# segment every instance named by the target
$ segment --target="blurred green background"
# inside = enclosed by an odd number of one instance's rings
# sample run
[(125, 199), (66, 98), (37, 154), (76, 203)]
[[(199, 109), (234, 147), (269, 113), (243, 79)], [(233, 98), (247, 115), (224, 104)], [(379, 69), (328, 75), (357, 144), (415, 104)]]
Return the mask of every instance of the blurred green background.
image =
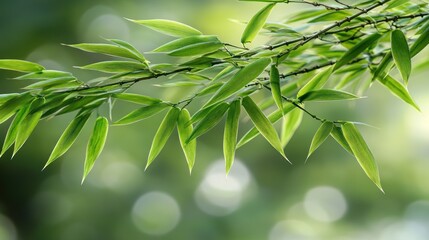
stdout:
[[(109, 240), (138, 239), (224, 239), (270, 240), (337, 239), (347, 240), (378, 239), (388, 240), (405, 239), (421, 240), (429, 238), (429, 103), (427, 70), (413, 72), (409, 88), (422, 110), (418, 113), (390, 95), (384, 88), (375, 85), (366, 93), (368, 97), (351, 103), (323, 103), (307, 105), (313, 111), (327, 118), (338, 118), (369, 123), (380, 128), (361, 128), (378, 161), (386, 195), (382, 194), (367, 178), (354, 159), (330, 139), (304, 164), (308, 147), (319, 124), (305, 115), (302, 126), (285, 150), (294, 165), (289, 165), (260, 137), (237, 151), (236, 161), (229, 176), (225, 177), (222, 153), (222, 127), (217, 127), (199, 141), (196, 166), (190, 176), (176, 136), (172, 137), (159, 157), (148, 170), (143, 171), (151, 141), (162, 115), (130, 126), (111, 128), (105, 150), (84, 184), (80, 184), (86, 143), (89, 133), (88, 126), (70, 152), (42, 172), (42, 168), (58, 138), (73, 115), (69, 115), (41, 122), (32, 137), (11, 162), (9, 153), (0, 159), (0, 240), (85, 240), (102, 239)], [(141, 51), (148, 51), (169, 40), (161, 35), (126, 21), (123, 17), (135, 19), (164, 18), (185, 22), (208, 34), (217, 34), (224, 41), (238, 44), (243, 26), (230, 20), (247, 21), (263, 4), (231, 0), (128, 0), (124, 1), (102, 0), (85, 1), (43, 0), (0, 1), (0, 58), (17, 58), (35, 61), (52, 69), (71, 71), (82, 79), (89, 79), (95, 75), (72, 67), (92, 63), (103, 58), (64, 47), (59, 43), (101, 42), (103, 38), (120, 38), (135, 44)], [(14, 74), (3, 70), (0, 74), (1, 93), (17, 91), (23, 85), (10, 79)], [(135, 91), (147, 91), (163, 97), (178, 92), (152, 87), (153, 82), (138, 85)], [(271, 19), (278, 20), (299, 9), (282, 7), (275, 10)], [(116, 117), (131, 109), (128, 105), (115, 110)], [(2, 124), (0, 129), (3, 139), (9, 124)], [(159, 56), (147, 55), (154, 62), (163, 61)], [(428, 56), (427, 48), (419, 57)]]

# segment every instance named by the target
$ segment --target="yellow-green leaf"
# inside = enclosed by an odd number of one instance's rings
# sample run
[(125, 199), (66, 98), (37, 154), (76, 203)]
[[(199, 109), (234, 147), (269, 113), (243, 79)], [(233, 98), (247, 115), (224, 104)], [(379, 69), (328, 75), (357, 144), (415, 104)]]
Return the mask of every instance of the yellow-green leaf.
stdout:
[(263, 58), (255, 61), (249, 64), (238, 72), (218, 90), (211, 99), (207, 102), (205, 106), (208, 106), (215, 103), (223, 100), (227, 98), (242, 88), (251, 81), (258, 77), (265, 69), (269, 65), (271, 61), (269, 58)]
[(119, 94), (115, 94), (111, 97), (122, 100), (139, 104), (147, 105), (151, 105), (153, 104), (162, 102), (162, 100), (155, 98), (143, 95), (130, 93), (117, 93)]
[(327, 89), (319, 89), (321, 90), (316, 90), (310, 91), (306, 93), (299, 97), (300, 102), (309, 101), (324, 101), (343, 100), (350, 100), (359, 98), (359, 97), (353, 94), (346, 92), (337, 90)]
[(83, 173), (82, 184), (93, 167), (96, 160), (101, 153), (104, 147), (107, 137), (109, 124), (107, 118), (99, 116), (96, 121), (91, 135), (88, 142), (86, 150), (86, 156), (84, 166), (84, 171)]
[(329, 78), (332, 73), (332, 67), (330, 67), (320, 72), (316, 75), (305, 85), (298, 91), (297, 96), (298, 97), (300, 97), (306, 93), (310, 91), (322, 88), (325, 85)]
[(340, 145), (344, 149), (349, 153), (352, 155), (354, 155), (346, 139), (345, 138), (343, 133), (341, 127), (334, 126), (331, 132), (331, 135)]
[(324, 142), (331, 132), (334, 126), (335, 125), (331, 122), (324, 122), (318, 129), (315, 134), (312, 140), (307, 157), (307, 160), (315, 150)]
[(23, 80), (40, 80), (57, 78), (64, 77), (73, 77), (71, 73), (62, 71), (52, 70), (41, 70), (43, 71), (34, 72), (23, 75), (16, 78), (14, 79)]
[(271, 11), (275, 4), (276, 3), (273, 3), (269, 4), (254, 15), (248, 23), (242, 35), (241, 39), (241, 43), (245, 43), (252, 42), (253, 40), (264, 25)]
[(43, 169), (45, 168), (54, 161), (68, 151), (75, 141), (90, 116), (90, 114), (86, 114), (75, 118), (71, 122), (67, 127), (59, 139), (54, 148), (48, 160)]
[(231, 103), (229, 108), (227, 117), (225, 125), (223, 143), (223, 149), (225, 161), (226, 173), (228, 174), (232, 166), (235, 157), (235, 153), (237, 141), (238, 131), (239, 120), (241, 108), (240, 100), (236, 100)]
[(270, 76), (270, 80), (271, 92), (274, 100), (276, 104), (279, 109), (283, 109), (283, 102), (281, 90), (280, 85), (280, 77), (278, 68), (274, 65), (271, 66)]
[(282, 147), (281, 142), (276, 131), (274, 127), (271, 123), (250, 97), (244, 97), (242, 103), (242, 104), (255, 126), (258, 130), (264, 137), (286, 160), (290, 162), (287, 158), (284, 152)]
[(413, 57), (423, 50), (429, 43), (429, 24), (427, 24), (426, 23), (425, 28), (420, 35), (415, 41), (410, 48), (410, 53), (411, 57)]
[(390, 52), (388, 52), (383, 58), (373, 73), (373, 77), (372, 81), (373, 81), (379, 78), (384, 78), (388, 73), (388, 69), (390, 69), (393, 64), (392, 59), (392, 53)]
[(188, 124), (191, 118), (189, 113), (187, 109), (182, 109), (178, 118), (177, 124), (177, 128), (179, 137), (180, 144), (185, 155), (188, 166), (190, 173), (192, 172), (193, 167), (195, 163), (196, 154), (196, 150), (197, 142), (195, 138), (187, 143), (186, 142), (187, 140), (191, 135), (193, 131), (193, 127), (192, 124)]
[(347, 141), (352, 151), (358, 162), (367, 175), (375, 184), (383, 192), (381, 185), (379, 173), (378, 168), (373, 155), (366, 143), (364, 139), (353, 123), (344, 123), (341, 128), (345, 138)]
[(387, 77), (377, 79), (381, 84), (387, 88), (388, 88), (391, 93), (412, 106), (419, 111), (421, 110), (412, 98), (408, 91), (406, 87), (401, 84), (401, 83), (394, 79), (389, 75), (385, 76)]
[(203, 42), (185, 46), (181, 48), (175, 50), (167, 54), (171, 56), (181, 57), (190, 56), (201, 55), (213, 52), (224, 46), (223, 43), (217, 42), (219, 41), (215, 41), (213, 42)]
[(283, 148), (287, 145), (294, 134), (300, 125), (302, 121), (303, 116), (303, 112), (301, 109), (295, 108), (289, 112), (283, 119), (282, 129), (281, 134), (281, 143)]
[(14, 71), (23, 72), (36, 72), (41, 71), (45, 69), (44, 67), (38, 64), (27, 61), (11, 59), (0, 59), (0, 69), (10, 70)]
[(122, 40), (116, 39), (106, 39), (109, 41), (115, 44), (125, 48), (127, 49), (136, 55), (139, 59), (136, 60), (139, 60), (148, 67), (149, 61), (146, 60), (146, 59), (134, 46), (127, 42)]
[(201, 43), (212, 42), (216, 42), (220, 43), (220, 42), (216, 36), (210, 35), (198, 35), (196, 36), (191, 36), (178, 39), (174, 40), (163, 45), (153, 50), (153, 52), (170, 52), (187, 46), (196, 44)]
[(170, 110), (166, 115), (162, 121), (153, 139), (148, 158), (147, 164), (145, 168), (146, 169), (148, 168), (150, 164), (151, 164), (161, 151), (165, 145), (168, 139), (172, 133), (175, 127), (180, 113), (180, 109), (175, 107), (174, 107), (170, 109)]
[(31, 95), (24, 93), (10, 99), (4, 103), (0, 106), (0, 124), (4, 122), (14, 115), (17, 110), (22, 106), (27, 103), (28, 99), (29, 101), (31, 97)]
[(88, 70), (92, 70), (101, 72), (110, 73), (121, 73), (137, 71), (146, 69), (145, 65), (140, 63), (128, 61), (103, 61), (105, 62), (101, 62), (95, 63), (80, 67), (79, 68)]
[(178, 22), (170, 20), (161, 19), (139, 20), (135, 20), (127, 19), (129, 20), (136, 23), (147, 27), (155, 31), (168, 35), (176, 37), (184, 37), (196, 35), (201, 35), (202, 33), (196, 29), (185, 24)]
[(152, 105), (142, 107), (133, 111), (114, 123), (114, 125), (124, 125), (134, 123), (142, 120), (152, 116), (160, 112), (169, 106), (168, 104), (160, 102), (161, 103), (156, 103)]
[[(229, 107), (229, 103), (221, 103), (210, 109), (207, 113), (204, 118), (201, 119), (194, 129), (191, 135), (187, 140), (187, 143), (200, 136), (218, 124)], [(191, 122), (193, 121), (191, 118)]]
[(82, 44), (78, 44), (66, 45), (68, 46), (82, 50), (88, 52), (102, 54), (120, 57), (133, 59), (141, 61), (141, 58), (133, 52), (126, 48), (121, 46), (112, 44), (90, 43), (80, 43)]
[(25, 117), (29, 112), (30, 106), (28, 103), (27, 105), (25, 105), (20, 109), (18, 111), (9, 127), (4, 140), (2, 150), (0, 154), (1, 157), (9, 148), (15, 142), (19, 127), (21, 123)]
[(402, 78), (407, 85), (408, 81), (411, 71), (411, 57), (407, 41), (405, 36), (401, 30), (394, 30), (391, 34), (391, 46), (393, 58), (397, 67), (401, 74)]

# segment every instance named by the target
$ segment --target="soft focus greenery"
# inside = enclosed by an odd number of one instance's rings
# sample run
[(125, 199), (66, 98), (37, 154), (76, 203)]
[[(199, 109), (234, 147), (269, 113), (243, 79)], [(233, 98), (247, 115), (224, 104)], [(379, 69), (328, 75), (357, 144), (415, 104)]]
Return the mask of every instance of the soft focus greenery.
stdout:
[[(128, 126), (110, 127), (105, 149), (83, 185), (80, 184), (87, 141), (91, 134), (92, 126), (85, 128), (70, 151), (42, 172), (37, 170), (43, 167), (56, 142), (74, 115), (65, 115), (41, 122), (31, 137), (12, 161), (8, 161), (12, 153), (5, 153), (0, 162), (0, 239), (271, 239), (427, 239), (429, 235), (429, 207), (426, 169), (428, 169), (428, 112), (426, 87), (427, 62), (415, 67), (409, 79), (408, 89), (422, 111), (419, 113), (390, 94), (382, 85), (375, 85), (363, 94), (368, 98), (350, 102), (309, 103), (305, 106), (312, 112), (330, 119), (347, 119), (371, 124), (379, 128), (360, 127), (377, 160), (385, 194), (374, 188), (351, 155), (344, 151), (330, 138), (316, 150), (304, 165), (313, 136), (321, 124), (307, 115), (285, 149), (287, 156), (294, 164), (290, 165), (260, 136), (235, 152), (236, 161), (226, 178), (222, 149), (223, 123), (199, 138), (196, 162), (191, 176), (177, 136), (173, 135), (149, 170), (144, 171), (152, 140), (163, 117), (159, 116)], [(205, 33), (218, 35), (224, 41), (239, 45), (245, 26), (236, 22), (246, 22), (267, 4), (251, 2), (221, 1), (164, 1), (102, 1), (98, 2), (18, 1), (0, 3), (2, 40), (0, 46), (1, 58), (16, 58), (37, 62), (50, 69), (71, 71), (81, 79), (91, 79), (99, 75), (83, 70), (70, 68), (105, 60), (102, 56), (87, 54), (59, 45), (59, 43), (102, 42), (102, 38), (127, 40), (145, 53), (172, 39), (130, 23), (121, 17), (140, 19), (165, 18), (187, 23)], [(187, 87), (160, 89), (154, 81), (149, 84), (133, 86), (134, 91), (178, 101), (191, 93)], [(274, 8), (268, 20), (277, 21), (311, 6), (298, 4)], [(13, 92), (25, 86), (22, 81), (7, 79), (17, 76), (12, 73), (1, 71), (2, 93)], [(114, 113), (122, 117), (134, 109), (131, 105), (118, 103)], [(405, 65), (393, 73), (394, 77), (408, 79)], [(163, 55), (150, 55), (151, 62), (164, 62)], [(257, 37), (250, 47), (263, 43), (265, 37)], [(240, 127), (247, 130), (252, 124), (248, 118)], [(429, 53), (427, 49), (415, 57), (421, 59)], [(8, 125), (2, 124), (1, 128), (4, 136)], [(393, 52), (395, 62), (401, 53)]]

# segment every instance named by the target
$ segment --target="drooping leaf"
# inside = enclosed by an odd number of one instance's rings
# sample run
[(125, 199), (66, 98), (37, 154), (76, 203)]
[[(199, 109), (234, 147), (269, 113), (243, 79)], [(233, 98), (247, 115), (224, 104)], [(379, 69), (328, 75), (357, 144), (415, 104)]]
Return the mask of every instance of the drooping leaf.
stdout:
[(45, 69), (44, 67), (38, 64), (27, 61), (12, 59), (0, 59), (0, 69), (10, 70), (14, 71), (23, 72), (36, 72), (41, 71)]
[(0, 105), (1, 105), (13, 98), (17, 97), (20, 95), (17, 93), (8, 93), (4, 94), (0, 94)]
[(343, 134), (349, 145), (352, 151), (358, 162), (367, 175), (375, 184), (382, 192), (383, 190), (381, 186), (379, 173), (378, 168), (373, 155), (366, 143), (364, 139), (353, 123), (346, 123), (341, 126)]
[(206, 107), (227, 98), (242, 88), (251, 81), (260, 75), (270, 63), (272, 61), (268, 58), (263, 58), (255, 61), (249, 64), (238, 72), (218, 90), (210, 100), (206, 103)]
[(408, 81), (411, 71), (411, 58), (407, 41), (405, 36), (401, 30), (394, 30), (391, 34), (391, 45), (393, 58), (397, 67), (401, 74), (402, 78), (407, 85)]
[(306, 93), (310, 91), (322, 88), (325, 85), (329, 78), (332, 73), (332, 69), (334, 68), (330, 67), (320, 72), (316, 75), (305, 85), (298, 91), (297, 96), (298, 97), (300, 97)]
[(282, 147), (281, 142), (276, 131), (274, 127), (271, 123), (259, 108), (250, 97), (243, 97), (242, 104), (255, 126), (258, 130), (271, 145), (289, 162), (291, 162), (287, 158), (284, 152)]
[(270, 77), (270, 81), (271, 91), (274, 101), (279, 109), (283, 109), (283, 102), (281, 90), (280, 85), (280, 77), (278, 69), (275, 65), (273, 65), (271, 66)]
[(118, 93), (111, 96), (114, 98), (122, 100), (139, 104), (147, 105), (151, 105), (153, 104), (162, 102), (162, 100), (155, 98), (143, 95), (130, 93)]
[(303, 116), (303, 111), (297, 108), (295, 108), (289, 112), (283, 119), (282, 129), (281, 134), (281, 143), (283, 148), (287, 145), (292, 137), (295, 133), (298, 128), (301, 124)]
[(19, 106), (25, 105), (31, 98), (31, 97), (28, 93), (24, 93), (10, 99), (4, 103), (0, 106), (0, 124), (4, 122), (14, 115), (16, 111), (21, 107)]
[(387, 88), (388, 88), (391, 93), (412, 106), (419, 111), (421, 110), (412, 98), (405, 86), (404, 87), (401, 83), (394, 79), (389, 75), (385, 76), (387, 77), (377, 79), (381, 84)]
[(78, 44), (66, 45), (68, 46), (82, 50), (88, 52), (102, 54), (113, 56), (126, 58), (138, 60), (141, 61), (140, 57), (133, 52), (126, 48), (121, 46), (112, 44), (90, 43), (80, 43), (82, 44)]
[(156, 103), (152, 105), (145, 106), (133, 111), (114, 123), (114, 125), (124, 125), (134, 123), (142, 120), (152, 116), (160, 112), (168, 107), (170, 105), (160, 102), (162, 103)]
[(146, 169), (148, 168), (150, 164), (151, 164), (161, 151), (165, 145), (168, 139), (172, 133), (175, 127), (180, 113), (180, 109), (175, 107), (174, 107), (170, 109), (170, 110), (166, 115), (162, 121), (153, 139), (148, 158), (147, 164), (145, 168)]
[(348, 143), (343, 134), (341, 127), (334, 126), (330, 134), (340, 145), (344, 149), (349, 153), (352, 155), (354, 155)]
[(395, 8), (402, 5), (403, 4), (409, 2), (409, 0), (394, 0), (390, 2), (384, 10), (386, 10), (390, 9)]
[(242, 35), (241, 39), (241, 43), (245, 43), (252, 42), (253, 40), (264, 25), (272, 9), (275, 5), (275, 3), (270, 3), (272, 4), (269, 4), (254, 15), (248, 23)]
[(321, 90), (316, 90), (310, 91), (306, 93), (299, 97), (300, 102), (309, 101), (324, 101), (343, 100), (350, 100), (359, 98), (359, 97), (353, 94), (346, 92), (337, 90), (327, 89), (319, 89)]
[(202, 108), (195, 113), (192, 117), (190, 121), (187, 123), (189, 124), (198, 122), (205, 118), (209, 113), (210, 112), (221, 104), (222, 103), (218, 103), (218, 104), (211, 105), (207, 107), (203, 108)]
[(426, 23), (425, 28), (420, 35), (415, 41), (410, 48), (410, 53), (411, 57), (413, 57), (423, 50), (429, 43), (429, 24), (427, 24)]
[(64, 86), (64, 84), (72, 82), (76, 82), (76, 78), (72, 76), (67, 76), (63, 77), (53, 78), (50, 79), (39, 81), (35, 83), (29, 85), (23, 88), (26, 89), (50, 89), (56, 86)]
[(186, 142), (188, 143), (194, 139), (195, 139), (205, 133), (212, 128), (218, 124), (229, 107), (229, 104), (224, 102), (212, 108), (207, 114), (196, 126), (193, 130), (192, 134), (191, 135), (187, 140)]
[(14, 79), (23, 80), (41, 80), (57, 78), (64, 77), (73, 77), (71, 73), (62, 71), (52, 70), (41, 70), (43, 71), (29, 73), (18, 77)]
[(178, 118), (177, 124), (177, 128), (179, 137), (180, 144), (185, 155), (188, 166), (190, 173), (192, 172), (193, 167), (195, 163), (196, 153), (196, 149), (197, 143), (196, 139), (192, 140), (187, 143), (186, 142), (187, 140), (191, 135), (193, 131), (193, 127), (192, 124), (188, 124), (188, 123), (191, 119), (190, 115), (187, 109), (182, 109)]
[(190, 56), (201, 55), (213, 52), (224, 46), (223, 43), (217, 42), (219, 41), (216, 41), (212, 42), (206, 42), (198, 43), (186, 46), (183, 47), (170, 52), (170, 53), (167, 54), (171, 56), (181, 57)]
[(110, 73), (120, 73), (131, 72), (141, 70), (143, 70), (147, 67), (143, 64), (129, 61), (103, 61), (105, 62), (101, 62), (95, 63), (80, 67), (79, 68), (88, 70), (92, 70), (101, 72)]
[(136, 23), (147, 27), (158, 32), (168, 35), (176, 37), (185, 37), (197, 35), (201, 35), (202, 33), (196, 29), (185, 24), (170, 20), (161, 19), (139, 20), (135, 20), (127, 19), (129, 20)]
[(333, 67), (333, 71), (337, 70), (348, 63), (355, 58), (369, 47), (379, 39), (380, 39), (382, 35), (377, 33), (374, 33), (361, 41), (353, 47), (346, 52), (337, 62)]
[(228, 174), (232, 166), (235, 156), (236, 145), (237, 143), (238, 129), (241, 106), (240, 100), (236, 100), (231, 103), (229, 108), (227, 117), (225, 125), (223, 143), (223, 149), (225, 161), (226, 173)]
[(326, 121), (319, 127), (314, 136), (311, 143), (307, 157), (307, 160), (315, 150), (320, 147), (320, 146), (326, 139), (330, 134), (334, 126), (335, 125), (331, 122)]
[(139, 58), (138, 60), (147, 66), (148, 66), (149, 63), (143, 55), (131, 44), (125, 41), (117, 39), (106, 39), (109, 41), (115, 44), (125, 48), (132, 52), (133, 53)]
[(0, 154), (1, 157), (10, 147), (15, 142), (19, 127), (22, 121), (28, 113), (30, 108), (30, 104), (26, 104), (28, 105), (25, 105), (20, 109), (18, 111), (9, 127), (4, 140), (2, 150)]
[(195, 36), (191, 36), (177, 39), (167, 43), (153, 50), (153, 52), (170, 52), (188, 46), (200, 43), (212, 42), (216, 42), (220, 43), (220, 42), (216, 36), (210, 35), (197, 35)]
[(388, 70), (390, 69), (393, 64), (393, 60), (392, 62), (393, 57), (391, 52), (388, 52), (383, 58), (373, 73), (373, 77), (372, 81), (373, 81), (379, 78), (383, 78), (388, 74)]
[(96, 160), (101, 153), (104, 147), (107, 137), (109, 124), (107, 118), (100, 116), (96, 120), (93, 130), (88, 142), (86, 150), (86, 156), (84, 166), (84, 170), (82, 180), (82, 184), (89, 173), (92, 169)]
[(78, 117), (72, 120), (63, 133), (56, 144), (48, 160), (43, 169), (45, 168), (58, 158), (68, 151), (75, 141), (90, 116), (90, 114), (86, 114)]

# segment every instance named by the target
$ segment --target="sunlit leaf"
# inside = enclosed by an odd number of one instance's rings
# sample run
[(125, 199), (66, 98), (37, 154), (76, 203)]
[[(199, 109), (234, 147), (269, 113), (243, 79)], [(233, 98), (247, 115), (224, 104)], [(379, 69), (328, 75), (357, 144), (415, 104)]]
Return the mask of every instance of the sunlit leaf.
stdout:
[(353, 123), (346, 123), (341, 126), (343, 134), (349, 145), (354, 155), (364, 171), (367, 175), (376, 185), (382, 192), (383, 190), (381, 186), (379, 173), (378, 168), (372, 153), (366, 143), (362, 136), (358, 130)]
[(58, 158), (68, 151), (75, 141), (90, 116), (90, 114), (86, 114), (88, 115), (83, 115), (72, 120), (63, 133), (56, 144), (47, 162), (44, 167), (45, 168)]
[(79, 68), (88, 70), (92, 70), (101, 72), (110, 73), (116, 73), (131, 72), (145, 69), (147, 67), (143, 64), (134, 62), (126, 61), (106, 61), (104, 62), (100, 62), (80, 67)]
[(59, 85), (64, 86), (64, 84), (77, 81), (76, 80), (76, 78), (72, 76), (67, 76), (63, 77), (53, 78), (50, 79), (39, 81), (35, 83), (29, 85), (23, 88), (26, 89), (49, 89)]
[(258, 130), (271, 145), (288, 161), (289, 161), (286, 156), (284, 152), (282, 147), (281, 142), (276, 131), (274, 127), (271, 123), (250, 97), (246, 97), (242, 99), (242, 104), (255, 126)]
[(359, 97), (353, 94), (346, 92), (337, 90), (327, 89), (319, 89), (321, 90), (316, 90), (310, 91), (306, 93), (299, 97), (299, 100), (303, 102), (306, 101), (324, 101), (343, 100), (350, 100), (359, 98)]
[(341, 127), (334, 126), (331, 131), (331, 135), (340, 145), (344, 149), (352, 155), (354, 155), (346, 139), (345, 138), (343, 133)]
[(184, 37), (196, 35), (201, 35), (202, 33), (196, 29), (185, 24), (174, 21), (162, 19), (139, 20), (134, 20), (128, 19), (129, 20), (136, 23), (140, 24), (158, 32), (168, 35), (176, 37)]
[(221, 43), (220, 42), (216, 36), (210, 35), (197, 35), (195, 36), (191, 36), (177, 39), (167, 43), (153, 50), (153, 52), (170, 52), (188, 46), (200, 43), (215, 42)]
[(402, 5), (403, 4), (409, 2), (409, 0), (394, 0), (390, 2), (385, 9), (386, 10), (390, 9), (395, 8)]
[(262, 9), (254, 15), (248, 23), (242, 35), (241, 39), (241, 43), (245, 43), (252, 42), (253, 40), (264, 25), (271, 11), (275, 4), (276, 3), (271, 3)]
[(21, 123), (25, 117), (28, 113), (30, 108), (30, 104), (26, 104), (18, 111), (9, 127), (4, 140), (2, 150), (0, 154), (1, 157), (10, 147), (15, 142), (19, 127)]
[(153, 104), (162, 102), (162, 100), (155, 98), (138, 94), (128, 93), (118, 93), (111, 96), (114, 98), (122, 100), (139, 104), (147, 105), (151, 105)]
[(423, 50), (429, 43), (429, 24), (427, 24), (426, 23), (425, 28), (420, 35), (411, 46), (410, 49), (410, 53), (411, 57), (413, 57)]
[(66, 45), (68, 46), (82, 50), (88, 52), (102, 54), (132, 59), (138, 60), (140, 61), (141, 60), (140, 56), (136, 55), (135, 53), (124, 47), (117, 45), (112, 44), (90, 43), (80, 43), (82, 44), (78, 44)]
[(240, 100), (236, 100), (231, 103), (229, 108), (227, 117), (225, 125), (223, 143), (223, 149), (225, 161), (226, 173), (228, 174), (232, 166), (235, 157), (235, 153), (237, 141), (238, 131), (239, 120), (241, 107)]
[(20, 76), (14, 79), (25, 80), (27, 79), (32, 80), (40, 80), (57, 78), (64, 77), (73, 77), (71, 74), (71, 73), (61, 71), (53, 70), (41, 70), (43, 71), (29, 73), (22, 76)]
[(389, 89), (390, 92), (405, 102), (409, 104), (419, 111), (421, 110), (412, 98), (405, 86), (404, 86), (399, 82), (394, 79), (389, 75), (385, 76), (387, 77), (377, 79), (382, 85)]
[(27, 61), (12, 59), (0, 59), (0, 69), (10, 70), (14, 71), (23, 72), (36, 72), (41, 71), (45, 69), (44, 67), (38, 64)]
[(390, 52), (388, 52), (383, 58), (373, 73), (373, 81), (379, 78), (383, 78), (388, 74), (388, 70), (390, 69), (393, 64), (393, 60), (392, 53)]
[(319, 127), (314, 136), (311, 143), (307, 157), (307, 160), (315, 150), (320, 147), (320, 146), (326, 139), (330, 134), (334, 126), (335, 125), (331, 122), (326, 121)]
[(283, 102), (281, 90), (280, 85), (280, 78), (278, 68), (274, 65), (271, 66), (270, 75), (270, 80), (271, 92), (274, 100), (276, 104), (279, 109), (283, 109)]
[(218, 124), (229, 107), (229, 103), (222, 103), (218, 105), (217, 105), (208, 111), (208, 112), (205, 116), (196, 126), (193, 131), (191, 135), (187, 140), (186, 142), (188, 143), (194, 139), (195, 139), (205, 133), (212, 128)]
[(192, 172), (193, 167), (195, 163), (196, 154), (196, 150), (197, 142), (195, 138), (187, 143), (186, 142), (187, 140), (191, 135), (193, 131), (193, 127), (192, 124), (188, 124), (191, 118), (189, 113), (187, 109), (182, 109), (178, 118), (177, 124), (177, 128), (179, 137), (180, 144), (185, 155), (188, 166), (190, 173)]
[(283, 119), (281, 135), (281, 143), (283, 148), (287, 145), (292, 137), (295, 133), (298, 128), (301, 124), (303, 116), (303, 112), (301, 109), (295, 108), (289, 112)]
[(96, 160), (101, 153), (104, 147), (107, 137), (109, 124), (107, 118), (100, 116), (96, 119), (93, 130), (88, 142), (86, 150), (86, 156), (84, 166), (84, 171), (83, 173), (82, 184), (93, 167)]
[(155, 103), (155, 104), (139, 108), (139, 109), (133, 111), (114, 123), (114, 125), (124, 125), (134, 123), (142, 120), (152, 116), (160, 112), (168, 107), (169, 105), (165, 103)]
[(175, 107), (174, 107), (170, 109), (170, 110), (166, 115), (162, 121), (153, 139), (149, 154), (147, 163), (145, 168), (146, 170), (149, 166), (151, 164), (161, 151), (165, 145), (168, 139), (172, 133), (175, 127), (180, 113), (180, 109)]
[(203, 43), (198, 43), (186, 46), (173, 51), (167, 54), (171, 56), (181, 57), (190, 56), (201, 55), (213, 52), (224, 46), (223, 43), (217, 42), (201, 42)]
[(397, 67), (401, 74), (402, 78), (407, 85), (408, 81), (411, 71), (411, 58), (407, 41), (405, 36), (401, 30), (394, 30), (391, 34), (391, 45), (393, 58)]
[(332, 67), (330, 67), (320, 72), (316, 75), (305, 85), (298, 91), (297, 96), (298, 97), (300, 97), (306, 93), (310, 91), (322, 88), (325, 85), (329, 78), (332, 73)]
[(106, 39), (109, 41), (115, 44), (125, 48), (129, 50), (130, 51), (136, 55), (139, 59), (136, 60), (139, 60), (147, 66), (149, 62), (146, 59), (134, 46), (127, 42), (122, 40), (116, 39)]
[(31, 97), (30, 95), (25, 93), (26, 94), (21, 94), (18, 96), (10, 99), (4, 103), (0, 106), (0, 124), (4, 122), (14, 115), (16, 111), (28, 101), (29, 101)]

